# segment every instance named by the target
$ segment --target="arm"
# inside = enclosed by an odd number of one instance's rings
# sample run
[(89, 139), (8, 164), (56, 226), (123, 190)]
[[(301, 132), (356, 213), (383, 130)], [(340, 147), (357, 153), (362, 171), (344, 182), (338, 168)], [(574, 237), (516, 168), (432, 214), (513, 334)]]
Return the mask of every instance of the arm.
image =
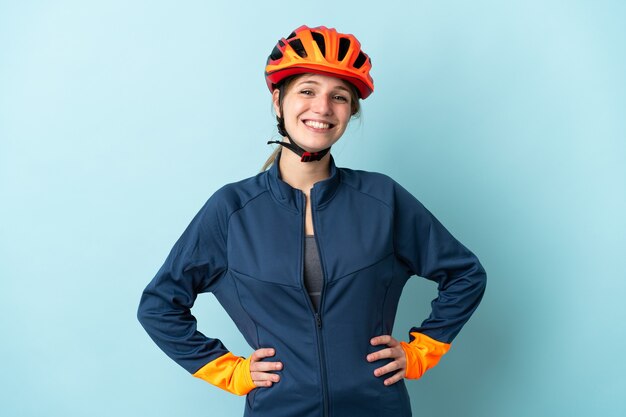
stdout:
[(138, 310), (138, 319), (155, 343), (171, 358), (193, 375), (230, 392), (240, 395), (246, 394), (258, 385), (252, 377), (262, 383), (269, 378), (264, 373), (265, 362), (257, 362), (267, 355), (257, 352), (247, 359), (236, 356), (229, 352), (219, 339), (209, 338), (197, 330), (197, 321), (190, 311), (198, 294), (211, 291), (218, 286), (227, 269), (226, 239), (227, 211), (219, 208), (219, 200), (213, 196), (195, 217), (176, 243), (163, 265), (143, 292)]
[(395, 217), (394, 242), (396, 255), (407, 268), (407, 273), (424, 277), (438, 283), (438, 297), (431, 303), (432, 311), (429, 317), (419, 326), (410, 329), (410, 343), (396, 341), (390, 336), (381, 340), (384, 336), (371, 340), (373, 345), (386, 344), (390, 347), (371, 355), (373, 360), (392, 357), (394, 361), (376, 370), (380, 375), (396, 370), (396, 374), (389, 379), (392, 384), (403, 377), (414, 379), (421, 377), (427, 370), (435, 366), (443, 355), (450, 349), (450, 344), (470, 317), (482, 299), (486, 283), (486, 273), (475, 255), (453, 237), (429, 211), (407, 191), (395, 183), (394, 213)]

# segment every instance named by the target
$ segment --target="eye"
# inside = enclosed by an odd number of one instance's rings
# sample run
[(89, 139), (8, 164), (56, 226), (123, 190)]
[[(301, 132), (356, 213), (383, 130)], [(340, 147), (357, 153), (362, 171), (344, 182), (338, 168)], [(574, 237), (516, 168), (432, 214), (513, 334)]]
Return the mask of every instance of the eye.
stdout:
[(312, 90), (308, 89), (304, 89), (300, 91), (300, 94), (307, 95), (309, 96), (314, 94)]
[(341, 95), (335, 95), (333, 96), (333, 100), (334, 100), (341, 103), (347, 103), (348, 101), (348, 97)]

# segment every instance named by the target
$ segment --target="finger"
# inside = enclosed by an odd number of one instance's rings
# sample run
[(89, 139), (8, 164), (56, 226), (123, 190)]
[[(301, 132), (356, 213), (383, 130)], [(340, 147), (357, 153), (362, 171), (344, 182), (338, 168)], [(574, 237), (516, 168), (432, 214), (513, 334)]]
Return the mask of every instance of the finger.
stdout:
[(387, 345), (391, 347), (395, 347), (400, 345), (400, 343), (398, 340), (391, 336), (389, 336), (389, 340), (387, 343)]
[(272, 348), (263, 348), (256, 350), (252, 353), (251, 358), (251, 362), (259, 361), (263, 359), (263, 358), (270, 357), (275, 355), (275, 350)]
[(250, 374), (252, 379), (255, 384), (258, 382), (272, 382), (270, 383), (278, 382), (280, 381), (280, 377), (278, 374), (262, 372), (251, 372)]
[(391, 377), (386, 379), (384, 382), (385, 385), (388, 386), (396, 383), (401, 380), (405, 377), (405, 372), (406, 371), (402, 370), (395, 374)]
[(367, 357), (367, 361), (372, 362), (378, 360), (392, 358), (399, 358), (405, 355), (401, 348), (400, 349), (396, 348), (387, 348), (376, 352), (371, 353)]
[(370, 363), (371, 362), (391, 357), (391, 348), (387, 348), (367, 355), (367, 359)]
[(370, 343), (375, 346), (377, 345), (381, 345), (385, 344), (390, 346), (393, 347), (399, 345), (400, 343), (398, 340), (393, 337), (389, 335), (382, 335), (374, 337), (370, 341)]
[(398, 370), (405, 370), (406, 364), (398, 360), (386, 364), (386, 365), (376, 369), (373, 374), (378, 377)]
[(270, 387), (274, 384), (273, 383), (272, 381), (268, 381), (262, 380), (264, 381), (259, 381), (253, 380), (253, 384), (254, 383), (256, 387), (266, 387), (264, 388)]
[(371, 345), (375, 346), (385, 344), (389, 344), (389, 343), (393, 338), (389, 335), (381, 335), (375, 337), (370, 340)]
[(255, 371), (260, 372), (265, 372), (281, 370), (283, 366), (281, 362), (271, 362), (260, 361), (256, 362), (250, 362), (250, 371), (253, 372)]

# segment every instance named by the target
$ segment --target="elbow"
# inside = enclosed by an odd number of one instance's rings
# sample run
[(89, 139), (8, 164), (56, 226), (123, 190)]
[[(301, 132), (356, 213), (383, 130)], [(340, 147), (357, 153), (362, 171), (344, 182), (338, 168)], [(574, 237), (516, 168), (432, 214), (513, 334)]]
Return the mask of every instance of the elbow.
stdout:
[(463, 273), (459, 275), (459, 285), (463, 287), (463, 291), (466, 295), (474, 300), (476, 307), (480, 302), (486, 289), (487, 281), (487, 273), (477, 257), (473, 256), (472, 262), (467, 264), (467, 267)]
[(486, 289), (487, 281), (487, 275), (486, 271), (480, 262), (476, 258), (476, 270), (474, 274), (474, 283), (476, 290), (476, 292), (480, 294), (481, 299)]
[(137, 309), (136, 315), (137, 319), (141, 325), (145, 327), (144, 323), (145, 323), (146, 316), (145, 309), (142, 303), (143, 302), (140, 302)]
[(480, 281), (483, 288), (484, 289), (486, 288), (487, 280), (487, 275), (486, 271), (482, 265), (479, 261), (477, 261), (481, 272), (481, 277)]
[(146, 297), (145, 292), (142, 296), (137, 309), (136, 316), (139, 322), (144, 328), (148, 327), (150, 315), (150, 311)]

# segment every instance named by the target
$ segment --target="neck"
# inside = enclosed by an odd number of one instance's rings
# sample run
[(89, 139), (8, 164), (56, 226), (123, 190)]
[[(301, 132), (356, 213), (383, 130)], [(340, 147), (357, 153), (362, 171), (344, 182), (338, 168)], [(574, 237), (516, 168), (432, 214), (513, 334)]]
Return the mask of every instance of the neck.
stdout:
[(299, 189), (308, 195), (311, 189), (315, 183), (324, 180), (328, 178), (330, 174), (330, 153), (326, 154), (321, 160), (309, 162), (301, 162), (300, 157), (288, 149), (282, 149), (279, 163), (279, 168), (282, 180), (294, 188)]

